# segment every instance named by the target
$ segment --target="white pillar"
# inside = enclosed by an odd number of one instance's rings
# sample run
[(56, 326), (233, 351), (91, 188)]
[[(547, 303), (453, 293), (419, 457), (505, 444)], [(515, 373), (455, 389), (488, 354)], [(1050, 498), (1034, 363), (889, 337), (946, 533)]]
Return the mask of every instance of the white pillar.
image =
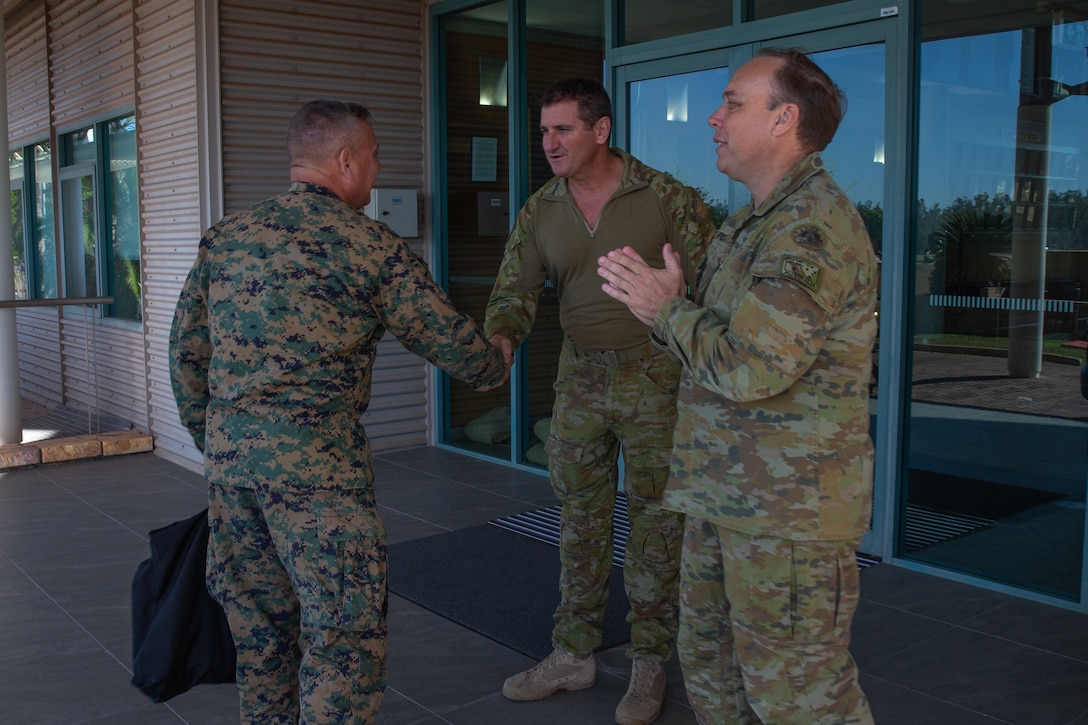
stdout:
[[(22, 415), (16, 320), (16, 309), (0, 309), (0, 444), (16, 444), (22, 442)], [(10, 171), (6, 168), (0, 175), (0, 300), (14, 300), (14, 262), (10, 250), (12, 246)], [(7, 148), (8, 124), (5, 53), (0, 52), (0, 136), (5, 142), (2, 148)], [(6, 37), (2, 10), (0, 10), (0, 40)]]

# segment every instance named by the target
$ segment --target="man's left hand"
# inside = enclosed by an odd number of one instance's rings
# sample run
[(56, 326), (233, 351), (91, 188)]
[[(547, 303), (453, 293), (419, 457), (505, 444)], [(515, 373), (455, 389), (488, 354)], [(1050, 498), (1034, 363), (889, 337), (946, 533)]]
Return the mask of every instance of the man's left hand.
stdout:
[(648, 266), (634, 248), (628, 247), (614, 250), (598, 259), (598, 273), (606, 282), (601, 287), (605, 293), (627, 305), (636, 318), (652, 327), (660, 308), (670, 299), (684, 296), (685, 285), (679, 255), (675, 253), (670, 245), (666, 244), (662, 251), (665, 264), (665, 269), (656, 269)]

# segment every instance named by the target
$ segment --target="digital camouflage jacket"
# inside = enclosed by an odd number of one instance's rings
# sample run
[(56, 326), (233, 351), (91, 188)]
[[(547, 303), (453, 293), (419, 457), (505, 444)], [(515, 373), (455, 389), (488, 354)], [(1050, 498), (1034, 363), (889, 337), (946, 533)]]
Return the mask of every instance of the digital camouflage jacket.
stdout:
[(385, 225), (370, 219), (321, 186), (294, 182), (286, 192), (221, 221), (205, 233), (178, 302), (170, 336), (170, 372), (181, 419), (205, 457), (206, 474), (211, 483), (247, 486), (262, 485), (297, 490), (355, 488), (371, 485), (369, 447), (359, 418), (369, 404), (372, 370), (378, 342), (387, 329), (409, 350), (481, 390), (499, 383), (506, 372), (501, 353), (484, 339), (471, 318), (457, 311), (416, 254)]

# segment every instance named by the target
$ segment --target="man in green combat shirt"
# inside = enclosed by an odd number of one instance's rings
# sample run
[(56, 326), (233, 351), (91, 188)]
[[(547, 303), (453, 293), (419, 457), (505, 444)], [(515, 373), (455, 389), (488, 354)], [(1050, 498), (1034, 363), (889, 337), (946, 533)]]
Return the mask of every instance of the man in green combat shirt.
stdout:
[(675, 420), (679, 365), (674, 358), (648, 342), (649, 327), (601, 291), (596, 272), (598, 256), (619, 245), (627, 243), (658, 264), (666, 243), (682, 251), (686, 268), (693, 271), (702, 261), (714, 227), (708, 210), (694, 190), (608, 145), (611, 132), (611, 103), (603, 86), (594, 80), (570, 78), (554, 85), (540, 97), (542, 143), (554, 176), (528, 199), (518, 215), (487, 310), (484, 332), (505, 353), (508, 362), (533, 325), (538, 298), (547, 281), (556, 287), (565, 339), (558, 366), (551, 430), (546, 446), (552, 486), (561, 503), (561, 599), (555, 614), (552, 654), (538, 665), (505, 680), (503, 695), (514, 700), (538, 700), (558, 691), (588, 688), (595, 683), (595, 649), (600, 645), (612, 551), (612, 518), (618, 483), (618, 461), (622, 446), (630, 529), (625, 552), (624, 578), (630, 606), (632, 677), (626, 694), (617, 707), (615, 720), (622, 725), (645, 725), (658, 718), (667, 686), (662, 663), (670, 657), (676, 630), (679, 551), (684, 517), (661, 507)]
[(839, 88), (800, 51), (766, 49), (736, 71), (723, 94), (724, 103), (711, 117), (719, 169), (751, 190), (752, 202), (729, 217), (714, 240), (693, 301), (685, 300), (679, 261), (668, 249), (663, 270), (628, 246), (599, 259), (604, 291), (628, 305), (683, 366), (671, 472), (663, 506), (687, 515), (682, 561), (678, 647), (688, 695), (700, 723), (774, 723), (778, 725), (872, 724), (873, 720), (847, 645), (860, 591), (855, 549), (871, 521), (873, 448), (869, 435), (868, 385), (877, 325), (874, 313), (879, 274), (872, 246), (854, 205), (826, 171), (820, 155), (836, 132), (846, 103)]
[(381, 165), (369, 111), (358, 104), (319, 99), (301, 107), (286, 133), (292, 185), (282, 194), (222, 220), (206, 232), (179, 299), (170, 336), (171, 379), (181, 418), (204, 457), (209, 492), (208, 588), (225, 609), (237, 652), (237, 677), (242, 723), (374, 723), (386, 684), (387, 595), (385, 530), (376, 506), (369, 443), (359, 420), (370, 400), (371, 376), (378, 342), (388, 329), (411, 351), (482, 391), (504, 383), (507, 369), (501, 353), (486, 341), (472, 320), (454, 309), (423, 263), (394, 232), (362, 213)]

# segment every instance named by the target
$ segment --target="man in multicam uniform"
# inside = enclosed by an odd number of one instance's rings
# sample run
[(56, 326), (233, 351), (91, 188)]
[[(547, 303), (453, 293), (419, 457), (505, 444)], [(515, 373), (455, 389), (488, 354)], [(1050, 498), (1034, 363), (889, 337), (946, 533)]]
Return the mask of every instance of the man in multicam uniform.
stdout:
[(315, 100), (298, 111), (286, 135), (292, 184), (285, 193), (226, 218), (205, 233), (178, 302), (170, 338), (171, 377), (181, 419), (204, 454), (210, 506), (208, 587), (226, 611), (237, 650), (237, 678), (243, 723), (374, 723), (386, 683), (386, 553), (384, 527), (376, 508), (369, 445), (359, 418), (369, 402), (372, 369), (378, 341), (388, 329), (410, 350), (481, 390), (501, 384), (507, 373), (502, 354), (483, 337), (472, 320), (456, 311), (421, 261), (389, 228), (361, 214), (380, 167), (370, 113), (359, 104)]
[(621, 150), (609, 148), (611, 105), (605, 89), (596, 81), (572, 77), (557, 83), (540, 97), (543, 147), (555, 177), (529, 198), (517, 217), (487, 312), (484, 333), (510, 357), (532, 328), (539, 295), (548, 280), (557, 288), (565, 340), (559, 362), (550, 437), (546, 444), (552, 486), (561, 503), (561, 600), (555, 613), (552, 654), (537, 666), (506, 679), (502, 693), (512, 700), (538, 700), (562, 689), (582, 689), (595, 684), (595, 650), (600, 644), (612, 555), (612, 519), (618, 480), (618, 457), (622, 445), (630, 527), (623, 576), (630, 604), (632, 675), (628, 691), (616, 710), (616, 723), (642, 725), (658, 718), (667, 683), (661, 663), (670, 657), (676, 630), (678, 566), (683, 517), (660, 507), (674, 426), (679, 367), (672, 357), (648, 343), (648, 326), (634, 318), (626, 307), (602, 293), (596, 274), (596, 257), (620, 243), (633, 244), (643, 255), (660, 262), (662, 246), (669, 242), (683, 250), (689, 270), (701, 263), (714, 226), (708, 210), (695, 192), (667, 174), (653, 170)]
[(649, 269), (631, 249), (614, 250), (600, 260), (605, 291), (629, 305), (683, 365), (672, 468), (663, 505), (687, 514), (681, 577), (681, 618), (678, 646), (689, 699), (701, 723), (841, 724), (873, 722), (848, 646), (851, 623), (860, 595), (855, 549), (870, 523), (873, 451), (869, 435), (868, 384), (874, 340), (878, 271), (872, 246), (854, 205), (826, 171), (819, 152), (832, 140), (846, 101), (828, 76), (799, 51), (766, 49), (737, 71), (723, 94), (724, 105), (710, 117), (720, 170), (750, 189), (753, 201), (728, 219), (715, 238), (693, 302), (681, 298), (681, 277), (675, 257), (666, 252), (664, 270)]

